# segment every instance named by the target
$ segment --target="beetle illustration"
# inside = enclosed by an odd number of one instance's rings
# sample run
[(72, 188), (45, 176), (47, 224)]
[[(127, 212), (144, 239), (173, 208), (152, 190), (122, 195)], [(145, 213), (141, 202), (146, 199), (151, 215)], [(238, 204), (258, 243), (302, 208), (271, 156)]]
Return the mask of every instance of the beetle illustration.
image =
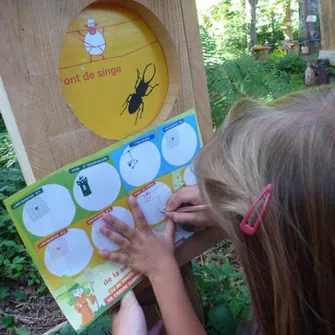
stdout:
[[(153, 63), (149, 63), (145, 68), (143, 72), (142, 77), (141, 76), (139, 69), (137, 69), (137, 79), (134, 87), (135, 89), (135, 93), (129, 95), (123, 105), (123, 109), (120, 115), (122, 115), (127, 108), (129, 114), (136, 114), (135, 125), (136, 125), (138, 118), (139, 114), (141, 119), (143, 113), (144, 107), (143, 97), (149, 96), (152, 92), (155, 87), (159, 86), (159, 84), (149, 85), (154, 78), (156, 73), (156, 67)], [(153, 67), (153, 73), (151, 77), (147, 81), (145, 77), (147, 71), (149, 67)]]

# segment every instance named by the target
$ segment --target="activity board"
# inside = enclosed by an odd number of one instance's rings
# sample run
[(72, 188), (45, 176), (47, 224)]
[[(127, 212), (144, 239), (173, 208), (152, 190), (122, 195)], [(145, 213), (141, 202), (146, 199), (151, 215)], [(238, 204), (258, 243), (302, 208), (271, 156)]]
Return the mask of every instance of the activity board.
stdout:
[(20, 0), (3, 0), (1, 8), (3, 23), (0, 36), (0, 42), (7, 47), (0, 49), (0, 108), (10, 135), (26, 181), (30, 184), (74, 161), (98, 151), (123, 138), (148, 129), (192, 108), (196, 108), (202, 135), (205, 141), (212, 136), (212, 127), (195, 0), (81, 0), (54, 1), (46, 0), (27, 0), (23, 7)]
[[(70, 164), (29, 186), (6, 200), (5, 204), (26, 247), (56, 301), (71, 324), (79, 332), (83, 331), (91, 322), (119, 299), (123, 293), (141, 281), (142, 275), (124, 266), (107, 261), (98, 255), (99, 248), (118, 252), (118, 246), (100, 233), (99, 229), (104, 213), (111, 213), (134, 229), (136, 224), (128, 205), (128, 196), (135, 196), (149, 224), (155, 231), (162, 231), (167, 221), (164, 211), (167, 201), (175, 190), (185, 185), (195, 185), (196, 179), (192, 170), (192, 163), (202, 144), (195, 111), (191, 110), (161, 125), (119, 142), (83, 159)], [(178, 227), (175, 241), (178, 246), (191, 237), (192, 233)]]

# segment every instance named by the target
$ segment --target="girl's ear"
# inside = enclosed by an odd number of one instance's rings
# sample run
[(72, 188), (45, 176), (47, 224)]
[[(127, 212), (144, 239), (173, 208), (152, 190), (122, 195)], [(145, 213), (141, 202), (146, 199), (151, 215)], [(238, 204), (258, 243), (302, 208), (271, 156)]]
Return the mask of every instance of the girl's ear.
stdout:
[(259, 103), (249, 98), (243, 98), (233, 105), (228, 114), (226, 118), (224, 123), (224, 127), (229, 125), (243, 118), (249, 110), (254, 109), (262, 105), (259, 104)]

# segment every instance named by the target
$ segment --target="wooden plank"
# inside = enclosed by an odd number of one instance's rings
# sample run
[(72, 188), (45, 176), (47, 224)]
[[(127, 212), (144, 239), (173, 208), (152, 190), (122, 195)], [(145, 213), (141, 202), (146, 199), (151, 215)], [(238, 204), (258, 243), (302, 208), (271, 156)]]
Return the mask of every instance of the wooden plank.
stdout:
[[(14, 18), (18, 17), (19, 7), (24, 7), (24, 1), (16, 6), (14, 2), (2, 0), (0, 4), (1, 8), (1, 13), (0, 44), (3, 46), (0, 51), (0, 72), (11, 104), (14, 117), (6, 114), (10, 114), (10, 110), (3, 110), (3, 118), (8, 121), (8, 118), (13, 117), (20, 133), (10, 132), (12, 141), (17, 141), (14, 137), (20, 137), (22, 134), (22, 139), (29, 161), (24, 158), (19, 156), (21, 168), (24, 170), (29, 169), (29, 164), (36, 178), (40, 175), (45, 175), (56, 169), (49, 147), (48, 139), (45, 132), (44, 122), (38, 110), (39, 101), (38, 100), (39, 95), (34, 93), (33, 78), (37, 73), (31, 73), (25, 64), (25, 50), (20, 48), (20, 40), (25, 39), (25, 28), (20, 25)], [(17, 22), (17, 24), (12, 23)]]
[(335, 50), (335, 0), (323, 0), (318, 2), (320, 19), (321, 46), (323, 50)]
[(195, 0), (179, 0), (182, 8), (184, 26), (188, 53), (188, 60), (190, 65), (193, 91), (195, 100), (195, 106), (197, 111), (202, 134), (205, 144), (212, 136), (213, 132), (210, 107), (204, 62), (201, 43), (198, 16)]
[[(2, 79), (0, 74), (0, 112), (2, 115), (6, 124), (7, 129), (9, 134), (12, 139), (13, 146), (19, 161), (28, 161), (27, 154), (24, 145), (20, 136), (14, 136), (18, 133), (18, 129), (11, 107)], [(27, 183), (30, 184), (35, 182), (35, 178), (30, 164), (26, 164), (22, 166), (22, 172)]]
[[(16, 123), (26, 150), (33, 172), (38, 179), (75, 160), (92, 153), (114, 142), (101, 138), (82, 125), (71, 110), (64, 99), (58, 75), (58, 59), (65, 34), (69, 23), (83, 8), (93, 2), (92, 0), (74, 1), (48, 1), (44, 0), (20, 1), (1, 0), (2, 15), (0, 19), (3, 24), (0, 33), (0, 43), (4, 46), (0, 50), (0, 69), (11, 103)], [(164, 1), (158, 0), (142, 0), (138, 2), (148, 6), (165, 26), (175, 46), (179, 61), (178, 69), (181, 80), (179, 84), (175, 81), (172, 90), (176, 96), (168, 96), (166, 103), (167, 107), (157, 122), (164, 120), (185, 111), (194, 106), (194, 94), (182, 13), (179, 0)], [(123, 5), (134, 6), (134, 1), (122, 1)], [(22, 166), (29, 162), (20, 160)], [(204, 126), (200, 121), (201, 130)], [(111, 2), (121, 2), (116, 0)]]

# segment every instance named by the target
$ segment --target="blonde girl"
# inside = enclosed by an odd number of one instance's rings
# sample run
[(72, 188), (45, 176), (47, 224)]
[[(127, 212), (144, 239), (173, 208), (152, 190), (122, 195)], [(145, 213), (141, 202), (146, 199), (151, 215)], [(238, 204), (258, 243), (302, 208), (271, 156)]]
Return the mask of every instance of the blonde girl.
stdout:
[[(164, 234), (157, 235), (151, 231), (135, 199), (129, 199), (137, 224), (137, 230), (129, 230), (126, 225), (109, 215), (105, 217), (106, 224), (102, 228), (103, 233), (120, 245), (122, 252), (112, 253), (102, 250), (100, 254), (111, 260), (126, 264), (144, 273), (149, 277), (161, 310), (167, 334), (190, 335), (206, 334), (196, 317), (188, 300), (173, 252), (174, 222), (189, 222), (200, 227), (212, 225), (221, 228), (233, 242), (245, 273), (252, 300), (253, 311), (260, 333), (268, 335), (335, 334), (335, 89), (328, 87), (291, 95), (266, 106), (250, 100), (242, 100), (232, 108), (223, 126), (202, 150), (195, 161), (198, 187), (181, 189), (173, 195), (166, 206), (170, 218)], [(131, 318), (130, 309), (140, 310), (135, 299), (128, 299), (132, 293), (124, 299), (113, 335), (132, 334), (124, 328)], [(176, 209), (185, 202), (196, 204), (204, 202), (208, 209), (207, 213), (177, 213)], [(143, 327), (134, 334), (147, 334), (147, 330)], [(108, 225), (114, 226), (122, 235), (113, 232)]]

